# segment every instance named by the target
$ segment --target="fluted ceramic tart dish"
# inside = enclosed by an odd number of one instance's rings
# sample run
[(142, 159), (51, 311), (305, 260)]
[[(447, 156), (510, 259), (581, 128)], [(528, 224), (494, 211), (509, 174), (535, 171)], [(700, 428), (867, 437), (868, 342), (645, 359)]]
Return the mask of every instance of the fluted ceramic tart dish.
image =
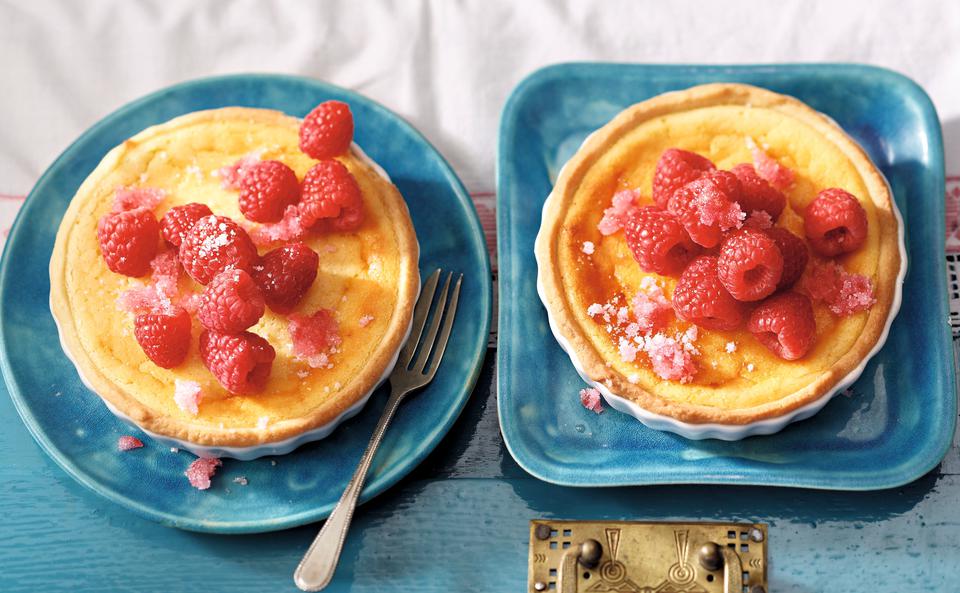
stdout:
[[(886, 180), (861, 147), (835, 122), (796, 99), (750, 85), (720, 83), (666, 93), (627, 108), (588, 138), (562, 169), (545, 206), (535, 249), (538, 266), (538, 290), (548, 312), (551, 329), (582, 377), (612, 405), (651, 426), (695, 438), (713, 437), (728, 439), (773, 432), (822, 408), (832, 395), (853, 383), (884, 341), (899, 307), (906, 262), (901, 220)], [(794, 279), (773, 289), (781, 272), (763, 295), (733, 300), (717, 282), (697, 281), (685, 268), (692, 261), (722, 269), (730, 235), (769, 235), (767, 228), (783, 229), (805, 252)], [(668, 217), (686, 231), (670, 252), (678, 264), (666, 271), (635, 247), (651, 234), (630, 213), (640, 210), (646, 216)], [(718, 187), (713, 180), (741, 176), (747, 166), (751, 185), (783, 196), (770, 216), (741, 198), (735, 213), (721, 210), (729, 204), (703, 196)], [(809, 303), (810, 312), (800, 316), (812, 329), (801, 350), (784, 354), (775, 337), (790, 341), (781, 324), (771, 333), (757, 329), (782, 307), (773, 300), (789, 294), (787, 298)], [(816, 236), (815, 216), (847, 216), (825, 212), (834, 190), (842, 192), (850, 211), (859, 211), (856, 244), (837, 250), (822, 245), (848, 229), (838, 222), (826, 238)], [(676, 182), (686, 197), (664, 193), (670, 171), (659, 173), (666, 152), (689, 155), (710, 170), (708, 183), (693, 176)], [(720, 291), (740, 320), (725, 325), (690, 312)], [(673, 240), (656, 235), (650, 241), (653, 251)], [(648, 315), (662, 306), (663, 318), (653, 321)], [(835, 282), (835, 292), (817, 288)], [(789, 311), (786, 325), (797, 327)], [(764, 343), (773, 334), (774, 347)]]
[[(291, 230), (291, 216), (262, 223), (251, 220), (238, 204), (239, 179), (244, 167), (268, 161), (280, 162), (295, 174), (293, 188), (319, 161), (300, 150), (298, 132), (302, 120), (271, 109), (222, 108), (190, 113), (146, 129), (110, 151), (77, 191), (60, 225), (50, 263), (51, 305), (64, 349), (83, 380), (114, 413), (133, 422), (154, 437), (202, 454), (245, 458), (288, 451), (301, 443), (326, 436), (340, 420), (356, 412), (390, 371), (409, 328), (419, 284), (417, 241), (405, 201), (385, 173), (354, 144), (332, 159), (345, 167), (362, 197), (362, 222), (347, 229), (329, 225), (314, 231)], [(294, 306), (260, 306), (263, 314), (245, 331), (267, 341), (274, 353), (263, 368), (270, 375), (253, 390), (226, 383), (206, 366), (200, 351), (207, 332), (195, 312), (214, 282), (183, 271), (185, 245), (175, 246), (156, 233), (156, 255), (151, 272), (127, 275), (114, 272), (105, 261), (103, 240), (98, 245), (98, 221), (125, 207), (146, 205), (163, 225), (170, 210), (190, 203), (206, 205), (214, 216), (232, 219), (256, 244), (252, 262), (274, 249), (297, 242), (315, 253), (316, 276)], [(134, 331), (137, 296), (154, 289), (163, 276), (156, 262), (165, 255), (174, 262), (172, 286), (161, 298), (164, 306), (191, 311), (189, 350), (181, 362), (168, 369), (150, 359)], [(296, 348), (294, 320), (300, 320), (302, 332), (324, 331), (320, 350), (303, 353)], [(198, 261), (214, 257), (225, 234), (200, 239)], [(326, 325), (305, 327), (321, 310)], [(262, 266), (254, 261), (245, 269), (255, 278)]]

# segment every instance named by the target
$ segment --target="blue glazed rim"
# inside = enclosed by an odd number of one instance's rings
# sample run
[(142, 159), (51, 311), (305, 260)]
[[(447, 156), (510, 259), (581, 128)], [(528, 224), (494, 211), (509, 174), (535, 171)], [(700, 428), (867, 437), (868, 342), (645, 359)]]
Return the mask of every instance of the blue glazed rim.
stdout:
[[(724, 81), (724, 76), (776, 74), (788, 69), (791, 74), (810, 75), (823, 73), (864, 74), (884, 78), (913, 95), (922, 106), (921, 120), (936, 123), (923, 129), (930, 136), (929, 171), (935, 187), (945, 188), (944, 154), (942, 135), (939, 119), (932, 101), (920, 85), (905, 75), (886, 68), (857, 63), (739, 64), (734, 65), (654, 64), (603, 62), (567, 62), (547, 66), (534, 71), (518, 83), (509, 96), (501, 113), (497, 152), (497, 247), (502, 271), (512, 249), (510, 207), (501, 207), (501, 201), (506, 201), (506, 188), (515, 185), (502, 164), (514, 159), (514, 150), (509, 140), (514, 138), (524, 97), (532, 87), (561, 79), (594, 77), (598, 72), (614, 72), (627, 68), (653, 73), (706, 74), (714, 75), (715, 79), (691, 82), (690, 85)], [(753, 479), (742, 476), (705, 474), (693, 479), (665, 475), (647, 476), (642, 480), (603, 480), (595, 481), (537, 455), (523, 441), (522, 432), (516, 426), (520, 419), (505, 411), (505, 399), (515, 395), (504, 396), (504, 377), (514, 370), (508, 348), (497, 347), (497, 370), (498, 416), (505, 446), (518, 465), (534, 477), (552, 484), (579, 487), (607, 487), (680, 484), (717, 484), (790, 487), (830, 490), (865, 491), (895, 488), (912, 482), (935, 468), (949, 451), (957, 425), (957, 377), (949, 324), (943, 324), (941, 338), (951, 359), (944, 366), (947, 370), (946, 385), (953, 385), (954, 397), (946, 398), (944, 414), (950, 419), (938, 424), (940, 430), (926, 441), (927, 445), (915, 456), (912, 471), (904, 471), (902, 467), (890, 467), (881, 472), (842, 481), (832, 480), (822, 472), (802, 480), (788, 480), (776, 473), (776, 479)], [(948, 319), (949, 303), (947, 298), (945, 257), (941, 254), (932, 264), (941, 289), (941, 318)], [(944, 205), (941, 199), (935, 207), (939, 214), (934, 222), (934, 235), (944, 238)], [(498, 302), (507, 302), (511, 296), (506, 291), (512, 279), (501, 274), (498, 287)], [(509, 325), (503, 306), (498, 312), (498, 327), (503, 328)], [(535, 258), (532, 252), (512, 254), (516, 258)], [(905, 232), (909, 238), (910, 230), (905, 217)]]
[[(127, 103), (104, 117), (86, 130), (65, 149), (41, 175), (19, 210), (7, 238), (8, 243), (13, 243), (21, 232), (26, 232), (23, 219), (50, 176), (72, 158), (84, 140), (159, 98), (195, 87), (223, 82), (248, 81), (254, 84), (268, 84), (272, 82), (293, 82), (313, 87), (320, 93), (341, 95), (395, 122), (436, 157), (445, 180), (467, 210), (472, 238), (482, 247), (486, 244), (475, 207), (467, 191), (447, 160), (418, 130), (403, 118), (379, 103), (348, 89), (318, 80), (292, 75), (261, 73), (242, 73), (193, 79), (168, 86)], [(19, 387), (10, 377), (12, 367), (8, 353), (3, 307), (0, 307), (0, 371), (15, 408), (31, 435), (45, 453), (72, 478), (87, 489), (145, 518), (170, 526), (191, 531), (214, 533), (258, 533), (295, 527), (323, 519), (329, 515), (335, 502), (307, 511), (268, 520), (236, 521), (207, 521), (188, 518), (172, 513), (160, 512), (103, 486), (96, 480), (91, 478), (50, 441), (24, 399)], [(413, 454), (379, 474), (368, 479), (360, 497), (360, 503), (369, 501), (400, 481), (432, 452), (456, 421), (470, 396), (479, 376), (486, 353), (492, 313), (492, 289), (489, 253), (483, 248), (480, 282), (487, 288), (479, 291), (482, 325), (468, 376), (464, 378), (462, 391), (440, 424), (436, 425)], [(9, 250), (5, 249), (0, 259), (0, 287), (6, 286), (10, 264)]]

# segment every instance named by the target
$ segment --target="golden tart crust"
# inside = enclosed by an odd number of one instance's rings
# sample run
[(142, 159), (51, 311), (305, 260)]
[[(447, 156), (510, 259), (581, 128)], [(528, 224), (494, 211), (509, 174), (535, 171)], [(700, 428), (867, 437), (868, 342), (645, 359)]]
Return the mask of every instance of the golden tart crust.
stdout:
[[(277, 353), (266, 388), (261, 393), (238, 397), (225, 391), (200, 362), (197, 343), (201, 328), (194, 319), (193, 342), (186, 362), (171, 370), (156, 367), (144, 354), (134, 338), (132, 316), (114, 305), (120, 293), (145, 282), (110, 272), (100, 254), (96, 237), (97, 220), (111, 210), (115, 188), (125, 186), (159, 188), (168, 194), (155, 210), (158, 220), (170, 207), (194, 201), (208, 204), (215, 213), (247, 224), (238, 207), (236, 191), (222, 188), (216, 171), (253, 152), (288, 164), (301, 179), (314, 161), (298, 150), (299, 120), (276, 111), (245, 108), (225, 108), (191, 113), (147, 129), (111, 150), (80, 187), (61, 222), (50, 264), (51, 306), (64, 347), (84, 381), (110, 406), (150, 432), (204, 446), (242, 447), (282, 441), (332, 422), (364, 398), (379, 383), (393, 363), (408, 331), (419, 288), (418, 246), (406, 204), (396, 188), (356, 146), (340, 158), (355, 177), (363, 193), (365, 221), (357, 232), (312, 235), (304, 241), (321, 256), (317, 278), (294, 313), (309, 314), (321, 307), (335, 310), (343, 343), (332, 368), (313, 369), (293, 356), (286, 318), (269, 310), (251, 330), (270, 341)], [(173, 398), (176, 379), (200, 382), (204, 394), (198, 417), (179, 409)], [(181, 273), (180, 290), (200, 291), (201, 287)]]
[[(743, 84), (710, 84), (658, 96), (628, 108), (588, 138), (562, 170), (545, 207), (535, 249), (538, 262), (540, 291), (555, 328), (587, 377), (651, 412), (689, 423), (745, 424), (784, 415), (827, 395), (847, 375), (862, 365), (886, 332), (902, 282), (901, 229), (888, 184), (864, 152), (835, 122), (794, 98)], [(840, 187), (856, 195), (867, 212), (870, 234), (861, 249), (836, 259), (849, 272), (867, 275), (874, 284), (876, 303), (867, 311), (837, 319), (821, 304), (815, 305), (818, 341), (806, 357), (792, 363), (776, 357), (744, 330), (729, 332), (699, 330), (699, 370), (692, 382), (685, 384), (659, 379), (643, 356), (630, 363), (623, 361), (608, 333), (585, 312), (589, 306), (619, 292), (632, 297), (644, 276), (654, 276), (670, 297), (676, 280), (642, 272), (631, 255), (621, 232), (603, 237), (596, 226), (616, 190), (640, 188), (642, 204), (652, 203), (650, 189), (657, 158), (667, 148), (676, 147), (702, 154), (724, 170), (742, 162), (752, 162), (747, 143), (748, 136), (796, 173), (796, 182), (786, 193), (788, 206), (777, 223), (803, 237), (802, 211), (822, 188)], [(584, 253), (583, 242), (594, 242), (593, 254)], [(675, 323), (672, 329), (682, 331), (686, 324)]]

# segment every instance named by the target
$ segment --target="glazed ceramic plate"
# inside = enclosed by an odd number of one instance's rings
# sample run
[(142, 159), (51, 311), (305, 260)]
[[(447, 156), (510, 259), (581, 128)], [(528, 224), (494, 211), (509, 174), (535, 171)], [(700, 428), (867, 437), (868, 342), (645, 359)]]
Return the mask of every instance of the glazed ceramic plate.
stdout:
[[(453, 423), (472, 391), (485, 352), (491, 312), (490, 266), (480, 225), (467, 193), (446, 161), (415, 129), (384, 107), (349, 91), (309, 79), (268, 75), (242, 75), (193, 81), (165, 89), (123, 107), (88, 130), (47, 170), (26, 200), (11, 231), (0, 265), (0, 365), (14, 405), (37, 442), (68, 474), (93, 491), (144, 516), (183, 529), (216, 532), (260, 532), (285, 528), (326, 518), (343, 491), (383, 409), (388, 393), (386, 385), (377, 390), (363, 410), (324, 440), (304, 446), (287, 455), (247, 461), (225, 460), (209, 491), (191, 489), (182, 473), (194, 457), (158, 444), (111, 414), (96, 395), (85, 388), (61, 348), (48, 306), (49, 286), (47, 267), (59, 221), (76, 189), (109, 149), (144, 128), (191, 111), (235, 105), (276, 109), (299, 117), (323, 100), (338, 99), (349, 103), (356, 119), (355, 141), (386, 170), (407, 201), (420, 243), (421, 274), (425, 277), (437, 267), (465, 273), (458, 313), (444, 360), (432, 384), (401, 406), (375, 459), (361, 500), (368, 500), (404, 477), (436, 446)], [(117, 438), (124, 433), (142, 437), (148, 446), (125, 454), (116, 452)], [(247, 486), (233, 482), (244, 476)]]
[[(499, 307), (498, 406), (505, 443), (516, 461), (532, 475), (560, 485), (611, 486), (674, 483), (729, 483), (855, 490), (888, 488), (912, 481), (935, 466), (950, 446), (957, 413), (944, 258), (943, 150), (938, 118), (927, 95), (914, 82), (888, 70), (856, 65), (713, 66), (655, 66), (581, 63), (554, 66), (536, 72), (520, 84), (509, 99), (502, 116), (498, 159), (499, 301), (513, 305)], [(791, 425), (776, 434), (729, 442), (713, 440), (694, 441), (648, 428), (632, 417), (608, 408), (600, 416), (581, 407), (577, 394), (584, 385), (567, 355), (555, 341), (536, 287), (537, 268), (533, 252), (542, 206), (560, 170), (586, 137), (627, 106), (667, 91), (718, 81), (753, 84), (799, 98), (834, 119), (861, 144), (888, 179), (905, 222), (909, 269), (904, 283), (902, 307), (885, 344), (848, 392), (834, 399), (813, 418)]]

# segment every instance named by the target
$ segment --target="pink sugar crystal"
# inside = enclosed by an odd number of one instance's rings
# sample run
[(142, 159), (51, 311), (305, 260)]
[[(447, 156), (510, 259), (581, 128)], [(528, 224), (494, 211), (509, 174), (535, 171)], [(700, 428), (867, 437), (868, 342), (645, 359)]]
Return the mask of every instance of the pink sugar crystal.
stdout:
[(754, 168), (759, 176), (781, 191), (788, 189), (794, 183), (795, 173), (790, 169), (782, 165), (776, 160), (768, 155), (751, 137), (747, 137), (746, 142), (747, 146), (751, 152), (754, 164)]
[(289, 205), (285, 211), (283, 217), (279, 222), (261, 225), (253, 229), (249, 234), (256, 245), (264, 246), (279, 242), (298, 240), (306, 234), (306, 230), (302, 225), (297, 205)]
[(737, 202), (728, 200), (718, 193), (711, 191), (702, 191), (695, 199), (696, 212), (702, 225), (709, 227), (716, 225), (723, 231), (740, 228), (744, 223), (746, 216)]
[(143, 447), (144, 445), (140, 439), (132, 436), (125, 435), (119, 437), (117, 446), (119, 451), (126, 451)]
[(359, 319), (358, 323), (360, 327), (366, 327), (374, 320), (374, 316), (370, 315), (364, 315)]
[(151, 279), (155, 283), (157, 292), (171, 299), (175, 298), (179, 295), (178, 282), (181, 268), (178, 260), (176, 251), (172, 250), (167, 250), (158, 254), (151, 262), (152, 274)]
[(175, 381), (174, 400), (177, 406), (182, 410), (196, 416), (199, 412), (199, 407), (202, 397), (201, 387), (199, 383), (192, 381), (176, 379)]
[(598, 224), (598, 229), (602, 235), (610, 235), (620, 230), (625, 222), (636, 208), (635, 201), (641, 196), (638, 190), (623, 190), (616, 193), (613, 197), (611, 207), (605, 209), (602, 219)]
[(876, 301), (871, 280), (862, 274), (850, 274), (834, 261), (826, 264), (819, 264), (812, 266), (809, 273), (804, 278), (802, 287), (814, 301), (823, 301), (833, 313), (839, 316), (847, 316), (870, 308)]
[(669, 323), (673, 310), (671, 303), (665, 296), (661, 288), (652, 277), (646, 277), (641, 281), (640, 290), (634, 297), (631, 303), (636, 322), (639, 326), (640, 331), (646, 332), (651, 331), (656, 331), (661, 327)]
[(770, 214), (764, 210), (756, 210), (751, 212), (744, 223), (744, 226), (747, 227), (761, 230), (771, 228), (773, 225), (773, 221)]
[(620, 357), (623, 362), (634, 362), (640, 349), (636, 344), (624, 338), (620, 338), (618, 348)]
[(587, 388), (580, 390), (579, 395), (581, 403), (585, 408), (598, 414), (600, 414), (603, 410), (602, 397), (598, 389), (593, 388)]
[(661, 333), (646, 338), (644, 349), (650, 358), (654, 372), (659, 376), (664, 379), (686, 383), (692, 381), (697, 369), (692, 353), (685, 349), (683, 344), (672, 338), (668, 337)]
[(221, 460), (217, 458), (198, 458), (190, 465), (184, 473), (192, 486), (200, 490), (205, 490), (211, 487), (211, 479), (222, 464)]
[(262, 150), (248, 154), (234, 163), (223, 167), (217, 170), (217, 174), (221, 179), (221, 186), (225, 189), (239, 189), (239, 183), (246, 169), (257, 163), (261, 160)]
[(326, 309), (320, 309), (310, 316), (295, 314), (290, 315), (288, 327), (292, 341), (294, 353), (298, 359), (306, 361), (312, 368), (329, 368), (333, 366), (329, 356), (337, 353), (342, 342), (339, 330), (339, 325), (332, 310)]
[(140, 207), (144, 207), (152, 211), (166, 196), (166, 192), (160, 189), (145, 187), (120, 187), (116, 189), (113, 205), (113, 210), (116, 212), (130, 210)]
[(183, 309), (192, 315), (195, 314), (200, 304), (202, 297), (202, 292), (193, 292), (182, 297), (179, 304)]
[(160, 253), (151, 261), (152, 274), (150, 280), (146, 285), (126, 290), (119, 297), (117, 302), (119, 309), (136, 314), (147, 312), (162, 312), (171, 313), (173, 309), (173, 300), (179, 296), (178, 283), (180, 267), (175, 251), (168, 250)]

